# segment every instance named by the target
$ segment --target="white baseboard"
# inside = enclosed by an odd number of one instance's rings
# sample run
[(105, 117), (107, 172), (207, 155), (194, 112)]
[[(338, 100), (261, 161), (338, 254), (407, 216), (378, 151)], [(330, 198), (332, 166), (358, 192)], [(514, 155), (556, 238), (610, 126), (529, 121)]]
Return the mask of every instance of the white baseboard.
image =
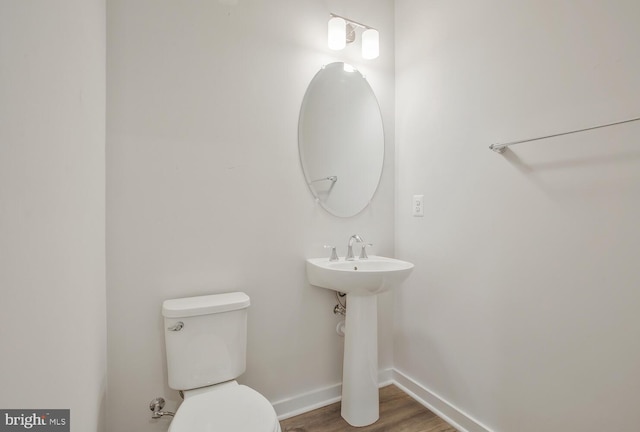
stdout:
[[(278, 416), (279, 421), (319, 408), (332, 404), (341, 400), (341, 382), (327, 387), (305, 393), (289, 398), (272, 403)], [(393, 368), (379, 371), (378, 380), (379, 386), (382, 387), (393, 383)]]
[[(398, 370), (390, 368), (379, 372), (379, 386), (382, 387), (391, 384), (395, 385), (421, 404), (426, 407), (453, 426), (460, 432), (492, 432), (491, 430), (461, 410)], [(333, 385), (272, 403), (280, 421), (319, 408), (332, 404), (341, 400), (341, 383)]]
[(278, 420), (282, 420), (335, 403), (341, 400), (341, 384), (339, 383), (327, 387), (305, 393), (289, 398), (272, 403), (278, 417)]
[(492, 432), (490, 429), (466, 413), (433, 392), (398, 370), (393, 369), (393, 384), (402, 390), (407, 394), (461, 432)]

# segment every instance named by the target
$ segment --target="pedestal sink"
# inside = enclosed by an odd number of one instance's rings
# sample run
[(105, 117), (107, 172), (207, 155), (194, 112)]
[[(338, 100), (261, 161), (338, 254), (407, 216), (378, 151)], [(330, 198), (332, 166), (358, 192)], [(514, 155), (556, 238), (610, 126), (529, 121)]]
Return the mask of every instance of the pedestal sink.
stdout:
[(345, 322), (345, 342), (343, 372), (341, 416), (350, 424), (357, 427), (370, 425), (379, 419), (377, 328), (377, 294), (394, 289), (409, 276), (414, 267), (412, 263), (387, 257), (371, 256), (365, 260), (346, 261), (342, 258), (338, 261), (331, 261), (327, 258), (306, 259), (307, 278), (312, 285), (345, 293), (347, 294), (347, 312)]

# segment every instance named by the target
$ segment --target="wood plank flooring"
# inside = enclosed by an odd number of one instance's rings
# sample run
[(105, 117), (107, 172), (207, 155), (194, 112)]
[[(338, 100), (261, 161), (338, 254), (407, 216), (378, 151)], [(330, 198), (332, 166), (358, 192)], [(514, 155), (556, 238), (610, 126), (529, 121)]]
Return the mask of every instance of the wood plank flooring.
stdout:
[(380, 419), (372, 425), (364, 427), (354, 427), (348, 424), (340, 415), (340, 402), (281, 421), (282, 432), (288, 432), (384, 432), (388, 431), (399, 432), (457, 432), (454, 428), (438, 417), (432, 412), (414, 400), (395, 386), (391, 385), (380, 389)]

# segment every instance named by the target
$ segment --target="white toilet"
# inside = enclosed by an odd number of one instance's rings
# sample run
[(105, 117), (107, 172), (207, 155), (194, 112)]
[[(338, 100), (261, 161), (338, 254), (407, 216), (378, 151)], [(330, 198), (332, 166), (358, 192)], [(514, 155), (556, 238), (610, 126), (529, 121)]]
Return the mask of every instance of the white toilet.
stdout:
[(251, 301), (244, 292), (229, 293), (169, 300), (163, 301), (162, 312), (164, 320), (169, 387), (184, 392), (184, 399), (170, 425), (168, 432), (282, 432), (274, 408), (266, 398), (256, 391), (235, 381), (246, 369), (246, 334), (247, 310)]

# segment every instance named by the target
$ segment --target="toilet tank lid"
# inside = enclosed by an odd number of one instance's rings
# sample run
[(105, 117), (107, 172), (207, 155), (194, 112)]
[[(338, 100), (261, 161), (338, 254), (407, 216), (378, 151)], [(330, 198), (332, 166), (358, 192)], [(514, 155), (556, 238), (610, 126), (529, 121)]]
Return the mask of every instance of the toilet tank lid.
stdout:
[(165, 300), (162, 306), (162, 313), (164, 317), (171, 318), (176, 318), (196, 316), (230, 311), (247, 308), (250, 304), (250, 299), (244, 292), (232, 292), (230, 293), (217, 294), (184, 298)]

